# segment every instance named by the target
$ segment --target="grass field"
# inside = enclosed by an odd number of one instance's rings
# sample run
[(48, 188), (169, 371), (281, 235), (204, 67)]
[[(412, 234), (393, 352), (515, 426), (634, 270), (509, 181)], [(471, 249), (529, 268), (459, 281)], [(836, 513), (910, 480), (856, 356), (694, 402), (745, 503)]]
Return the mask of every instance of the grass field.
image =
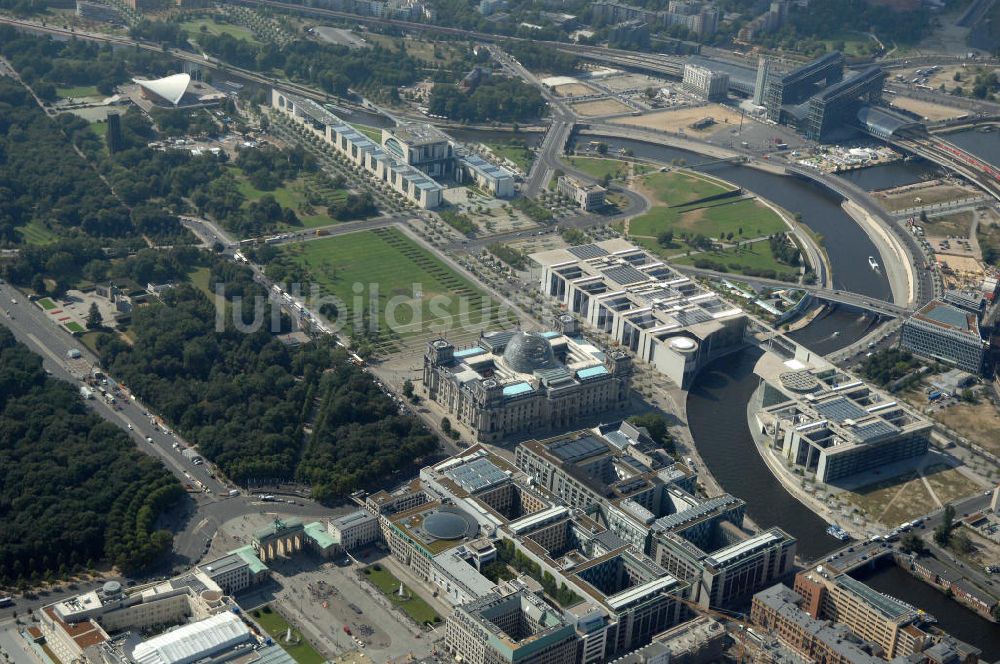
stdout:
[(32, 221), (27, 224), (17, 227), (16, 232), (20, 234), (23, 240), (29, 244), (38, 245), (44, 245), (53, 243), (58, 239), (55, 233), (46, 228), (36, 221)]
[(366, 41), (394, 51), (399, 49), (401, 42), (405, 48), (406, 53), (415, 58), (425, 60), (435, 65), (440, 64), (449, 65), (455, 63), (461, 63), (466, 57), (464, 51), (457, 46), (442, 42), (437, 43), (419, 38), (402, 38), (379, 34), (372, 32), (363, 32), (363, 36)]
[[(322, 176), (302, 176), (271, 191), (260, 190), (254, 187), (236, 166), (230, 168), (230, 172), (236, 177), (238, 190), (247, 199), (247, 203), (258, 200), (265, 195), (269, 194), (273, 196), (278, 204), (285, 208), (292, 208), (298, 216), (304, 228), (309, 228), (333, 224), (337, 221), (326, 213), (326, 206), (342, 202), (348, 196), (347, 191), (331, 187)], [(309, 206), (309, 191), (315, 192), (325, 205)], [(278, 224), (281, 229), (293, 228), (284, 224)]]
[(209, 282), (210, 276), (210, 269), (206, 267), (199, 267), (190, 272), (188, 277), (192, 285), (205, 294), (210, 300), (214, 299), (215, 295)]
[[(432, 330), (455, 330), (462, 324), (459, 314), (465, 311), (471, 326), (496, 321), (495, 302), (474, 285), (396, 229), (387, 228), (361, 232), (298, 244), (282, 249), (285, 258), (305, 268), (326, 295), (336, 296), (344, 305), (338, 305), (341, 320), (349, 333), (356, 316), (368, 319), (368, 312), (354, 311), (356, 297), (362, 299), (364, 309), (369, 309), (369, 299), (375, 297), (377, 288), (379, 330), (382, 338), (400, 338)], [(386, 320), (391, 297), (396, 307), (389, 318), (394, 322), (390, 327)]]
[(49, 298), (45, 297), (37, 300), (38, 305), (45, 311), (49, 311), (57, 307), (56, 303)]
[(404, 591), (408, 597), (400, 597), (398, 593), (400, 582), (396, 577), (379, 565), (374, 565), (364, 569), (363, 573), (392, 603), (398, 606), (418, 624), (433, 624), (440, 623), (441, 618), (423, 599), (418, 596), (408, 587), (404, 585)]
[(375, 142), (381, 144), (382, 129), (377, 128), (355, 123), (350, 125), (355, 129)]
[(59, 97), (66, 98), (76, 98), (96, 96), (102, 96), (101, 94), (94, 85), (82, 85), (84, 86), (60, 87), (56, 87), (56, 93)]
[(526, 173), (530, 170), (531, 164), (534, 160), (534, 156), (530, 149), (522, 144), (512, 143), (488, 143), (487, 145), (494, 154), (503, 159), (508, 159), (515, 164)]
[[(573, 157), (568, 159), (569, 164), (574, 168), (585, 173), (598, 180), (608, 176), (614, 179), (623, 179), (630, 174), (630, 166), (628, 162), (614, 159), (582, 157)], [(636, 164), (636, 172), (641, 173), (648, 170), (647, 166)]]
[[(798, 269), (778, 262), (771, 251), (769, 243), (764, 241), (742, 246), (740, 249), (730, 248), (720, 250), (697, 253), (693, 253), (689, 256), (678, 256), (670, 259), (672, 263), (684, 265), (692, 265), (700, 259), (708, 260), (725, 265), (727, 270), (739, 274), (745, 274), (763, 270), (773, 270), (777, 273), (793, 279), (798, 276)], [(652, 250), (656, 242), (647, 240), (641, 243)], [(672, 251), (660, 249), (659, 253), (668, 255)]]
[(777, 214), (756, 200), (735, 198), (722, 200), (703, 207), (670, 208), (662, 206), (656, 206), (646, 213), (632, 220), (629, 225), (629, 235), (638, 238), (656, 238), (666, 230), (673, 230), (675, 237), (683, 234), (700, 234), (714, 238), (720, 238), (731, 233), (738, 238), (742, 229), (742, 238), (750, 239), (786, 231), (787, 227)]
[(864, 57), (869, 55), (873, 52), (877, 45), (869, 36), (861, 32), (849, 31), (842, 31), (823, 41), (827, 47), (827, 51), (840, 50), (848, 57)]
[(255, 612), (254, 618), (260, 625), (273, 639), (280, 646), (299, 664), (323, 664), (325, 659), (303, 636), (299, 630), (292, 628), (292, 637), (298, 641), (293, 645), (284, 642), (284, 638), (290, 625), (280, 614), (272, 610), (268, 612)]
[(70, 321), (65, 324), (66, 329), (73, 333), (80, 333), (85, 332), (85, 328), (78, 323), (74, 321)]
[(640, 187), (655, 200), (668, 206), (681, 206), (697, 200), (735, 190), (735, 186), (715, 180), (694, 172), (678, 170), (669, 172), (658, 172), (643, 177), (640, 182)]
[(228, 23), (222, 23), (210, 18), (200, 18), (193, 20), (184, 22), (180, 25), (187, 33), (189, 37), (197, 41), (198, 35), (203, 32), (202, 28), (205, 27), (204, 31), (214, 35), (227, 34), (235, 38), (245, 40), (254, 43), (262, 43), (255, 38), (251, 30), (241, 25)]

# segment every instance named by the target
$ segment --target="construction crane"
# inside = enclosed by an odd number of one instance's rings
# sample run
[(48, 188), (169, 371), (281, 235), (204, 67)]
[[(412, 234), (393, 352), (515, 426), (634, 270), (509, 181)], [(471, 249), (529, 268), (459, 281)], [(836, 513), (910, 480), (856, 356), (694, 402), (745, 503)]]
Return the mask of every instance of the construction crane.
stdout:
[[(720, 607), (704, 607), (688, 599), (672, 593), (666, 593), (667, 596), (672, 598), (690, 609), (695, 613), (713, 618), (722, 621), (734, 622), (738, 624), (744, 634), (750, 631), (751, 624), (746, 619), (745, 614), (724, 609)], [(746, 648), (744, 638), (742, 637), (736, 639), (739, 645), (738, 656), (737, 661), (741, 664), (745, 661), (745, 652)]]

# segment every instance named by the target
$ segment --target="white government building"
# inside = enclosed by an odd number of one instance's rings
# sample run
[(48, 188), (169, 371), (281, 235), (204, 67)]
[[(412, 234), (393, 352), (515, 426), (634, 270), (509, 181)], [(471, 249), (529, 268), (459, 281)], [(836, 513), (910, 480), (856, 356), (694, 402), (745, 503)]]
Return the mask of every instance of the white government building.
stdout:
[(497, 197), (508, 197), (514, 194), (513, 176), (507, 171), (475, 155), (466, 154), (444, 133), (430, 125), (408, 124), (382, 130), (381, 146), (315, 101), (272, 88), (272, 108), (316, 132), (322, 139), (374, 178), (383, 182), (423, 209), (432, 209), (440, 206), (445, 188), (433, 177), (452, 177), (459, 182), (472, 182)]

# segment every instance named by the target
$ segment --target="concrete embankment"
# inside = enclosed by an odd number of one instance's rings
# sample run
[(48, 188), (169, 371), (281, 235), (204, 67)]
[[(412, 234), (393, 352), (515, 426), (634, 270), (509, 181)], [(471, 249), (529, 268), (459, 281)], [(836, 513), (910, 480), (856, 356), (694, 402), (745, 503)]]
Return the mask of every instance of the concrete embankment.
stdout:
[(855, 220), (872, 241), (882, 258), (882, 267), (891, 287), (894, 303), (911, 305), (916, 301), (916, 288), (913, 262), (903, 245), (883, 224), (851, 200), (845, 200), (842, 207), (849, 216)]

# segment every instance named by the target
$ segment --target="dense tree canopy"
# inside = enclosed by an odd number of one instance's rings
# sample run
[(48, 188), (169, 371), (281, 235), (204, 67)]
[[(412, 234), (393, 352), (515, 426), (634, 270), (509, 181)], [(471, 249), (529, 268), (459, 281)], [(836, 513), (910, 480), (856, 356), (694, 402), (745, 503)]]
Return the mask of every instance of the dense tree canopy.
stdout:
[(541, 115), (545, 107), (544, 99), (536, 88), (517, 79), (492, 79), (481, 84), (470, 94), (460, 91), (455, 85), (438, 83), (434, 86), (429, 102), (429, 113), (455, 120), (475, 122), (492, 121), (522, 121), (536, 118)]
[(280, 69), (289, 77), (313, 84), (330, 94), (347, 95), (350, 88), (368, 84), (393, 88), (414, 83), (417, 79), (417, 62), (407, 54), (377, 46), (369, 49), (353, 49), (349, 47), (302, 40), (293, 42), (281, 48), (273, 44), (256, 44), (226, 34), (214, 35), (201, 34), (198, 38), (199, 43), (207, 52), (234, 65), (261, 71)]
[(99, 343), (103, 363), (237, 482), (297, 479), (313, 486), (317, 499), (333, 499), (387, 474), (435, 450), (437, 441), (415, 419), (398, 415), (396, 405), (332, 343), (323, 341), (291, 350), (270, 331), (271, 305), (252, 300), (265, 294), (249, 270), (218, 258), (210, 262), (210, 287), (222, 282), (227, 297), (238, 295), (244, 298), (243, 320), (249, 324), (259, 306), (265, 324), (256, 329), (241, 331), (229, 321), (221, 332), (217, 327), (215, 308), (202, 293), (185, 284), (166, 293), (163, 303), (138, 309), (133, 316), (133, 346), (107, 335)]
[(174, 503), (184, 491), (158, 461), (138, 451), (134, 443), (123, 431), (89, 412), (73, 386), (45, 376), (40, 358), (15, 340), (6, 328), (0, 328), (0, 533), (0, 583), (14, 583), (51, 574), (64, 574), (91, 561), (106, 560), (129, 572), (152, 562), (171, 546), (171, 534), (152, 530), (157, 514)]

